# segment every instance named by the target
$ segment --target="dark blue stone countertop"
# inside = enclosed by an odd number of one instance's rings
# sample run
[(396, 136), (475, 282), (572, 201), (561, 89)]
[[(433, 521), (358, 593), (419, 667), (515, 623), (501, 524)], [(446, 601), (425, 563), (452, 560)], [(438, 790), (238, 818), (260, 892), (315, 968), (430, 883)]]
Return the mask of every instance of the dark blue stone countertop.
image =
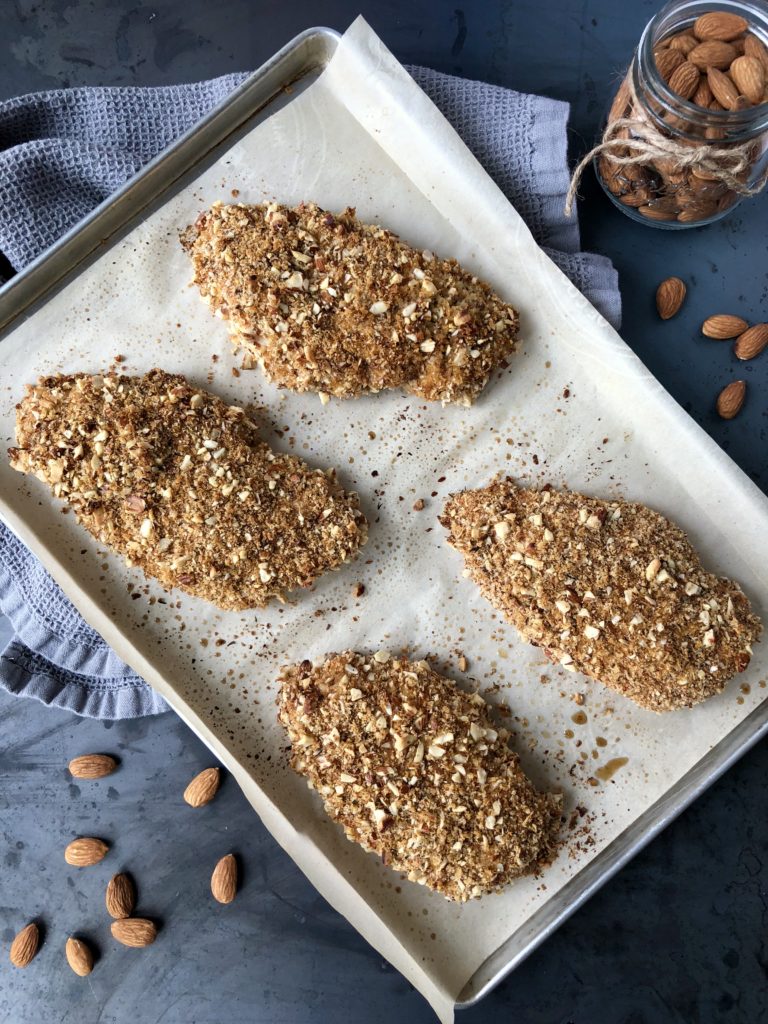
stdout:
[[(0, 1020), (5, 1024), (309, 1024), (427, 1022), (435, 1019), (423, 999), (325, 903), (273, 841), (230, 779), (210, 806), (193, 812), (180, 797), (193, 773), (214, 762), (204, 747), (174, 715), (108, 725), (2, 695), (0, 705), (0, 942), (5, 950), (17, 926), (33, 916), (42, 922), (45, 945), (33, 967), (21, 972), (0, 957)], [(46, 88), (87, 84), (130, 85), (170, 84), (256, 67), (299, 31), (315, 23), (342, 29), (361, 11), (401, 60), (571, 101), (573, 154), (592, 141), (617, 76), (657, 5), (646, 0), (486, 0), (458, 7), (459, 0), (328, 0), (324, 3), (175, 0), (130, 3), (119, 0), (10, 0), (0, 5), (0, 98)], [(768, 1019), (768, 808), (765, 795), (768, 748), (756, 747), (478, 1007), (461, 1016), (467, 1024), (757, 1024)], [(768, 320), (768, 196), (746, 203), (722, 224), (672, 235), (629, 222), (588, 181), (581, 206), (584, 247), (609, 255), (620, 272), (624, 309), (623, 336), (669, 391), (763, 489), (767, 488), (768, 357), (739, 366), (727, 345), (704, 341), (697, 332), (702, 319), (713, 312), (737, 312), (751, 320)], [(166, 925), (151, 952), (116, 949), (101, 908), (105, 882), (121, 866), (131, 870), (138, 883), (140, 910)], [(211, 863), (230, 849), (239, 855), (243, 871), (242, 893), (229, 907), (213, 907), (208, 888)], [(66, 871), (61, 852), (74, 829), (115, 843), (107, 861), (87, 872)], [(103, 781), (75, 784), (65, 769), (70, 756), (90, 750), (111, 751), (122, 759), (118, 773)], [(689, 298), (680, 317), (661, 325), (653, 309), (656, 284), (673, 273), (689, 282)], [(102, 955), (90, 979), (79, 980), (63, 962), (63, 941), (79, 927)], [(726, 424), (714, 414), (714, 396), (738, 371), (749, 382), (749, 402), (738, 419)]]

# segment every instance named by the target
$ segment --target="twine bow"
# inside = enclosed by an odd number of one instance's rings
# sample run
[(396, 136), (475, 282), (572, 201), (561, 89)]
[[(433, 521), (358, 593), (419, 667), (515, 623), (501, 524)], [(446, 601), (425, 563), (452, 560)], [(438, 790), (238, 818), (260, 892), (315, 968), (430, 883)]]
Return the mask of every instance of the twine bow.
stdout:
[[(580, 160), (573, 172), (565, 203), (565, 215), (571, 216), (581, 178), (588, 165), (598, 156), (607, 156), (617, 166), (633, 166), (661, 161), (668, 162), (680, 170), (695, 169), (703, 172), (702, 177), (722, 183), (741, 196), (754, 196), (762, 190), (768, 180), (768, 169), (752, 187), (744, 181), (745, 173), (754, 161), (754, 140), (726, 147), (705, 142), (695, 145), (677, 140), (662, 133), (646, 117), (619, 117), (608, 122), (600, 142)], [(636, 110), (639, 105), (631, 75), (628, 74), (626, 81), (631, 109)]]

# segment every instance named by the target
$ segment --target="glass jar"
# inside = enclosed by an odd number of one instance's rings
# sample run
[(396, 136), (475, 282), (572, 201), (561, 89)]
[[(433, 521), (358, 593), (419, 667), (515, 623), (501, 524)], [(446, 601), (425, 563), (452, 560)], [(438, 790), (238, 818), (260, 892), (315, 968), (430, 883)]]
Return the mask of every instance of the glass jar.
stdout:
[[(633, 61), (610, 107), (603, 142), (596, 147), (594, 160), (597, 176), (612, 201), (633, 219), (662, 228), (677, 229), (699, 226), (720, 219), (744, 198), (761, 190), (768, 173), (768, 8), (764, 2), (695, 2), (672, 0), (649, 22), (642, 36)], [(733, 35), (740, 25), (739, 18), (748, 24), (748, 31)]]

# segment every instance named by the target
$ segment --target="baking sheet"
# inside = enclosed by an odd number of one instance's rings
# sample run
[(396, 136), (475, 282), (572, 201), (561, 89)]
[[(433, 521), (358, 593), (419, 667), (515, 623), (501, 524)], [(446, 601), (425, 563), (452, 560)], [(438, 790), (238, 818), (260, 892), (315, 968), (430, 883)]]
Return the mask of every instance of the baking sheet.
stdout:
[[(9, 443), (22, 386), (42, 373), (104, 370), (119, 353), (126, 373), (162, 365), (235, 402), (256, 404), (269, 443), (322, 466), (335, 465), (345, 486), (358, 489), (371, 524), (370, 539), (358, 562), (322, 580), (290, 606), (246, 613), (222, 613), (184, 595), (166, 594), (87, 539), (39, 483), (21, 478), (0, 461), (3, 518), (40, 554), (81, 610), (134, 668), (148, 678), (229, 766), (267, 825), (324, 895), (425, 994), (443, 1020), (451, 1018), (453, 1001), (477, 967), (557, 896), (559, 891), (765, 699), (766, 645), (758, 646), (751, 667), (719, 697), (689, 712), (655, 717), (582, 678), (551, 667), (538, 650), (525, 646), (461, 575), (461, 559), (446, 546), (436, 517), (450, 491), (483, 484), (499, 469), (526, 483), (552, 483), (646, 502), (675, 518), (689, 533), (710, 567), (739, 578), (763, 618), (768, 606), (768, 570), (761, 554), (768, 531), (768, 501), (676, 405), (612, 330), (536, 246), (523, 223), (434, 107), (361, 19), (356, 21), (318, 82), (250, 133), (8, 336), (0, 349), (0, 425)], [(363, 220), (380, 221), (417, 244), (457, 258), (487, 279), (520, 310), (524, 349), (495, 379), (474, 409), (439, 408), (398, 393), (322, 406), (316, 397), (279, 393), (254, 370), (237, 377), (226, 331), (189, 287), (190, 269), (177, 241), (178, 231), (215, 199), (229, 199), (234, 189), (245, 202), (314, 200), (331, 210), (354, 204)], [(557, 862), (539, 879), (525, 879), (503, 894), (459, 907), (410, 884), (349, 843), (323, 815), (318, 799), (286, 767), (284, 735), (276, 723), (274, 678), (281, 663), (348, 647), (407, 649), (457, 676), (459, 653), (515, 738), (525, 767), (541, 787), (562, 787), (572, 827)], [(361, 599), (351, 595), (358, 581), (367, 587)]]

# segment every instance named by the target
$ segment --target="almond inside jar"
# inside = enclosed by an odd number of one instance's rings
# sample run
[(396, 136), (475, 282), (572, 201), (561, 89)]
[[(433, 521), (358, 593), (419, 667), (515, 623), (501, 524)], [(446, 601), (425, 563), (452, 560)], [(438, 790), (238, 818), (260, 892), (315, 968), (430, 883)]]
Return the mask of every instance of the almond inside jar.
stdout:
[[(744, 13), (753, 15), (752, 19), (732, 11), (702, 10), (703, 4), (680, 3), (668, 5), (647, 27), (634, 61), (617, 92), (608, 114), (607, 133), (614, 139), (627, 139), (627, 147), (615, 146), (597, 156), (596, 169), (603, 186), (631, 216), (666, 227), (683, 227), (715, 220), (764, 183), (768, 121), (768, 19), (765, 13), (744, 4)], [(621, 163), (626, 156), (638, 158), (632, 164)]]

